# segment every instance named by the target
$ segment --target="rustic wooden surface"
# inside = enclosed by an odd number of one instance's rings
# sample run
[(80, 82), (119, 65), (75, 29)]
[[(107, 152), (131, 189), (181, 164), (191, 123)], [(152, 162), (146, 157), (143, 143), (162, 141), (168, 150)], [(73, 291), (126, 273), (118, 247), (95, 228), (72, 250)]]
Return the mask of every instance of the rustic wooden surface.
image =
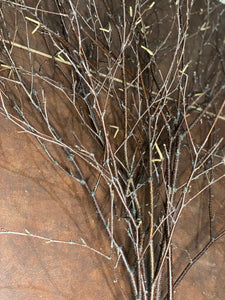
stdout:
[[(116, 269), (116, 256), (110, 247), (110, 242), (91, 202), (85, 190), (51, 163), (36, 140), (24, 133), (3, 116), (0, 116), (0, 228), (0, 247), (1, 251), (0, 266), (0, 299), (5, 300), (52, 299), (101, 299), (105, 300), (122, 299), (132, 299), (131, 287), (126, 271), (121, 263)], [(225, 236), (214, 244), (199, 260), (191, 269), (177, 288), (174, 298), (178, 300), (223, 300), (225, 293), (225, 249)], [(174, 275), (175, 279), (195, 255), (209, 242), (207, 191), (194, 204), (185, 208), (176, 230), (173, 241), (174, 249)], [(225, 211), (225, 183), (221, 181), (213, 187), (213, 208), (215, 215), (214, 232), (217, 233), (224, 229)], [(36, 235), (62, 241), (73, 241), (81, 244), (85, 242), (90, 246), (113, 258), (110, 261), (88, 249), (76, 245), (49, 243), (33, 237), (8, 234), (5, 230), (23, 233), (29, 232)], [(35, 56), (34, 63), (34, 69), (48, 72), (49, 77), (56, 78), (58, 73), (54, 68), (54, 62)], [(56, 118), (60, 117), (62, 128), (72, 128), (77, 120), (68, 119), (68, 109), (57, 101), (56, 109)], [(31, 47), (47, 53), (52, 51), (48, 44), (42, 43), (37, 39), (32, 39)], [(25, 60), (23, 51), (18, 49), (15, 56), (18, 63), (29, 67), (29, 61)], [(198, 44), (196, 39), (192, 41), (195, 47), (188, 49), (187, 55), (197, 55)], [(217, 125), (217, 129), (221, 129), (218, 135), (224, 136), (225, 126), (224, 121), (220, 121)], [(54, 102), (55, 97), (60, 98), (60, 94), (55, 95), (53, 90), (49, 90), (48, 98), (50, 103)], [(196, 133), (196, 139), (207, 132), (207, 126), (202, 126)], [(26, 41), (26, 37), (19, 31), (18, 38), (22, 45)], [(57, 20), (53, 18), (47, 21), (49, 26), (56, 26)], [(215, 8), (215, 20), (224, 7)], [(198, 26), (199, 16), (193, 21), (193, 27)], [(224, 169), (220, 167), (215, 175), (221, 175)], [(162, 70), (167, 70), (167, 65), (162, 60)], [(115, 111), (115, 116), (109, 115), (114, 121), (119, 118)], [(84, 143), (93, 143), (83, 135)], [(103, 186), (101, 192), (103, 200), (106, 194)], [(179, 176), (181, 181), (185, 176), (185, 172)], [(100, 148), (95, 148), (96, 153), (100, 153)], [(160, 13), (165, 14), (165, 6)], [(201, 189), (201, 183), (195, 190)], [(184, 164), (184, 170), (189, 167)], [(26, 1), (31, 5), (33, 1)], [(200, 1), (199, 8), (204, 1)], [(69, 84), (65, 79), (65, 85)], [(216, 71), (217, 65), (213, 67)]]

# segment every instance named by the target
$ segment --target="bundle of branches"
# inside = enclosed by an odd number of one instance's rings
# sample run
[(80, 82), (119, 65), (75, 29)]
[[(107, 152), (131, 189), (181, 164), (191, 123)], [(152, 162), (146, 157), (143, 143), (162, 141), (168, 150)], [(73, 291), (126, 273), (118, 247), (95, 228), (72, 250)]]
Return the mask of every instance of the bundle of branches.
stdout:
[[(200, 258), (211, 245), (225, 234), (224, 221), (217, 223), (217, 208), (213, 188), (219, 184), (224, 175), (223, 139), (219, 128), (224, 126), (224, 50), (223, 29), (225, 24), (223, 4), (216, 1), (172, 0), (149, 1), (139, 0), (89, 0), (15, 1), (1, 0), (1, 95), (1, 113), (18, 126), (22, 132), (31, 135), (38, 140), (49, 159), (83, 188), (96, 210), (100, 221), (98, 226), (107, 236), (113, 253), (117, 255), (117, 264), (123, 264), (129, 276), (133, 292), (129, 299), (173, 299), (174, 291), (192, 265)], [(192, 257), (186, 257), (177, 267), (175, 250), (181, 243), (178, 229), (199, 218), (199, 210), (185, 220), (186, 211), (200, 201), (203, 205), (206, 242)], [(190, 236), (190, 248), (196, 236)]]

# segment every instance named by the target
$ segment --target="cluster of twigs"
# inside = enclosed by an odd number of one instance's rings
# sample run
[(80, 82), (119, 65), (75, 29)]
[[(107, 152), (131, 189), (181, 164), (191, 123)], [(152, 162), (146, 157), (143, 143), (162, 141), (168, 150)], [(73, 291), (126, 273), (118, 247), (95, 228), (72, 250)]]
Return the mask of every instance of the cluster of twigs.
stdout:
[[(26, 1), (13, 1), (1, 0), (1, 113), (27, 133), (37, 138), (50, 160), (66, 174), (78, 182), (86, 190), (107, 233), (112, 247), (118, 255), (118, 262), (122, 261), (129, 275), (135, 299), (157, 299), (161, 297), (173, 299), (174, 290), (192, 265), (204, 254), (205, 250), (225, 233), (214, 233), (213, 225), (212, 197), (208, 201), (210, 234), (208, 243), (190, 262), (180, 274), (173, 274), (173, 244), (174, 232), (186, 206), (198, 201), (198, 197), (222, 179), (225, 175), (216, 176), (216, 170), (223, 167), (222, 140), (217, 133), (217, 124), (224, 121), (224, 87), (222, 79), (224, 75), (223, 44), (217, 37), (222, 14), (218, 13), (218, 4), (191, 0), (163, 1), (124, 0), (112, 1), (103, 0), (67, 1), (39, 1), (33, 6)], [(205, 129), (199, 134), (200, 127)]]

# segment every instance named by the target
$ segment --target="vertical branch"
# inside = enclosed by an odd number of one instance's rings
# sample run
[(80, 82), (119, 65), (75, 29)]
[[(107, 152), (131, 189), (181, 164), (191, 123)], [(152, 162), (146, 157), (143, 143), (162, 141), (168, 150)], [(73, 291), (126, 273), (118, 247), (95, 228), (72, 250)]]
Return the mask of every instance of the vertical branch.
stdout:
[(155, 273), (154, 254), (153, 232), (154, 228), (154, 201), (153, 180), (153, 166), (152, 162), (153, 158), (152, 149), (153, 149), (152, 132), (151, 134), (152, 128), (152, 119), (149, 111), (149, 122), (148, 126), (149, 144), (149, 197), (150, 213), (149, 211), (150, 216), (150, 220), (149, 243), (150, 266), (150, 279), (151, 295), (151, 299), (153, 299), (154, 295), (154, 287), (153, 282)]
[(121, 42), (122, 42), (121, 48), (122, 54), (122, 72), (123, 84), (124, 104), (124, 150), (125, 159), (127, 170), (129, 171), (128, 151), (127, 146), (128, 148), (128, 143), (127, 139), (128, 135), (128, 105), (127, 96), (126, 77), (126, 63), (125, 59), (126, 45), (126, 5), (125, 0), (122, 1), (123, 11), (123, 31), (122, 38)]

